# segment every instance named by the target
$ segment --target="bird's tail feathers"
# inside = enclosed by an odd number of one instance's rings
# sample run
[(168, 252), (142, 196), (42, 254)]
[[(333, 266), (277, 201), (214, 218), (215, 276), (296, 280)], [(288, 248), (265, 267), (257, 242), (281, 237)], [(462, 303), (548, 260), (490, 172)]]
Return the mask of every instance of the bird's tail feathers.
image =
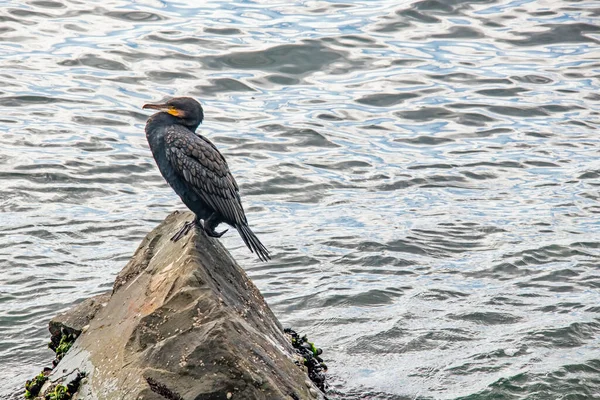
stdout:
[(247, 225), (239, 225), (235, 227), (238, 231), (244, 242), (251, 252), (256, 253), (260, 260), (265, 262), (271, 259), (269, 252), (265, 246), (261, 242)]

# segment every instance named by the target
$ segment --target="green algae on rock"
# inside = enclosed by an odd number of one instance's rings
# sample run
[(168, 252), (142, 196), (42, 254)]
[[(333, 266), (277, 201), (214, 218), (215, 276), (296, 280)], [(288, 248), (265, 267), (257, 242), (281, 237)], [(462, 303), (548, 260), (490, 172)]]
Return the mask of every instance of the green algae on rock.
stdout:
[(53, 388), (55, 389), (49, 393), (46, 394), (45, 397), (48, 400), (67, 400), (71, 398), (72, 397), (71, 395), (68, 391), (67, 387), (63, 385), (57, 385)]
[(24, 395), (26, 399), (34, 399), (39, 393), (41, 389), (44, 384), (48, 379), (47, 375), (48, 375), (51, 369), (47, 369), (39, 374), (34, 378), (32, 380), (28, 380), (25, 385), (25, 393)]
[(313, 342), (309, 342), (306, 335), (302, 336), (302, 337), (293, 330), (287, 327), (284, 331), (290, 338), (290, 340), (296, 352), (302, 359), (302, 365), (307, 368), (308, 375), (312, 382), (325, 394), (327, 388), (326, 375), (327, 367), (320, 355), (322, 354), (322, 349), (316, 347)]
[(76, 339), (78, 335), (63, 332), (60, 338), (58, 345), (57, 345), (52, 341), (49, 342), (48, 347), (55, 352), (56, 356), (55, 362), (58, 363), (69, 350)]

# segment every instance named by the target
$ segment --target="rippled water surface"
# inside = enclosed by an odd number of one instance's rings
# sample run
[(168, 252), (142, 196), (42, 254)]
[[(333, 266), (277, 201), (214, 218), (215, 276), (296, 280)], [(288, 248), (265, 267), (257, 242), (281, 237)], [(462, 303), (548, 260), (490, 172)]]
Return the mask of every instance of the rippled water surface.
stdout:
[(170, 212), (184, 207), (156, 170), (142, 129), (148, 115), (140, 105), (175, 95), (192, 95), (203, 102), (206, 118), (201, 130), (223, 150), (238, 181), (251, 225), (274, 255), (273, 263), (258, 263), (234, 232), (221, 239), (261, 289), (283, 324), (307, 333), (325, 352), (332, 379), (331, 397), (343, 399), (600, 399), (600, 226), (600, 3), (596, 1), (505, 0), (232, 1), (7, 1), (0, 12), (0, 399), (21, 390), (23, 383), (49, 363), (47, 323), (52, 316), (87, 297), (107, 290), (144, 235)]

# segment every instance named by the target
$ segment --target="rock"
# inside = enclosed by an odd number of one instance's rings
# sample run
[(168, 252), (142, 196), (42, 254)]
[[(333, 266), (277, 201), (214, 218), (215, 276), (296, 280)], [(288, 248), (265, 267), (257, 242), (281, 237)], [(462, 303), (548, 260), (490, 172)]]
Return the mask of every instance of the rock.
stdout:
[(117, 277), (111, 294), (90, 299), (52, 321), (53, 336), (69, 329), (80, 335), (49, 377), (52, 382), (63, 381), (65, 385), (79, 376), (79, 390), (73, 399), (135, 399), (139, 400), (236, 399), (313, 399), (315, 393), (324, 398), (312, 383), (305, 385), (306, 375), (293, 361), (293, 350), (276, 318), (257, 289), (219, 241), (208, 237), (201, 231), (192, 233), (174, 244), (170, 238), (193, 214), (176, 212), (169, 216), (143, 240), (130, 261)]
[(87, 326), (98, 310), (106, 304), (112, 294), (109, 292), (101, 294), (88, 299), (80, 303), (66, 312), (60, 314), (52, 319), (49, 324), (49, 330), (51, 334), (51, 341), (54, 345), (58, 346), (63, 335), (70, 335), (76, 337), (80, 335), (82, 331)]

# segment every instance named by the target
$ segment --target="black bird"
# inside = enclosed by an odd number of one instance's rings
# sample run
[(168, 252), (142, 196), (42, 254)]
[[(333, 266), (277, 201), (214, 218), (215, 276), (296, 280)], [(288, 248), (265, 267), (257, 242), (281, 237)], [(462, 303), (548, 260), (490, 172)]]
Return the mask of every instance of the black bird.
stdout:
[(199, 226), (211, 237), (221, 237), (227, 230), (218, 233), (214, 230), (221, 222), (225, 222), (237, 230), (248, 248), (264, 262), (270, 259), (269, 252), (250, 229), (241, 202), (238, 186), (230, 171), (225, 159), (213, 143), (203, 136), (195, 132), (204, 117), (203, 109), (196, 100), (186, 97), (171, 98), (165, 104), (147, 104), (142, 107), (161, 111), (149, 117), (145, 128), (146, 136), (152, 153), (160, 171), (167, 182), (180, 197), (184, 203), (196, 216), (194, 220), (186, 223), (170, 240), (176, 241), (187, 234), (193, 226)]

